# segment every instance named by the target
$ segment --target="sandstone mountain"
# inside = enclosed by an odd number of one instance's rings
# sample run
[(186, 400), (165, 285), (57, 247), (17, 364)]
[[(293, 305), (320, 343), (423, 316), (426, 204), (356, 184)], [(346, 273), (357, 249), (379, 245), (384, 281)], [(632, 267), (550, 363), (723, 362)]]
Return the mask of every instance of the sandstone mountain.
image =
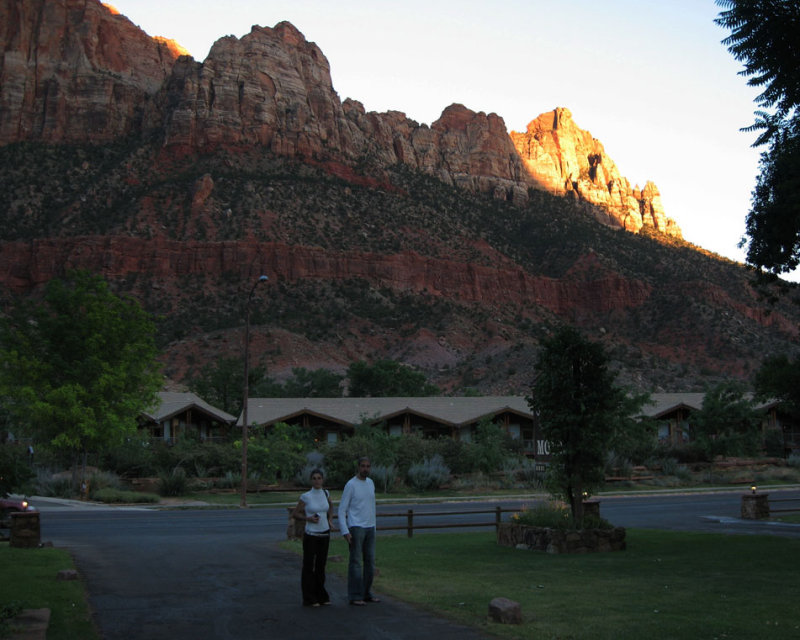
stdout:
[(765, 353), (790, 348), (796, 338), (798, 313), (785, 297), (768, 310), (742, 268), (682, 243), (677, 225), (665, 215), (656, 185), (630, 186), (596, 139), (575, 124), (569, 111), (559, 107), (532, 120), (525, 133), (508, 132), (502, 117), (451, 104), (431, 126), (414, 122), (399, 112), (371, 113), (353, 99), (340, 100), (332, 85), (328, 62), (320, 49), (287, 22), (217, 41), (202, 63), (184, 55), (176, 43), (149, 37), (125, 18), (95, 0), (0, 0), (0, 285), (5, 296), (35, 294), (41, 283), (74, 267), (93, 269), (161, 315), (166, 374), (179, 382), (209, 359), (241, 352), (242, 293), (261, 272), (270, 276), (262, 307), (254, 310), (254, 353), (278, 377), (296, 366), (343, 369), (351, 360), (390, 357), (419, 367), (446, 390), (474, 386), (486, 392), (525, 392), (538, 340), (561, 321), (579, 325), (609, 347), (625, 380), (641, 388), (683, 389), (726, 376), (746, 377)]

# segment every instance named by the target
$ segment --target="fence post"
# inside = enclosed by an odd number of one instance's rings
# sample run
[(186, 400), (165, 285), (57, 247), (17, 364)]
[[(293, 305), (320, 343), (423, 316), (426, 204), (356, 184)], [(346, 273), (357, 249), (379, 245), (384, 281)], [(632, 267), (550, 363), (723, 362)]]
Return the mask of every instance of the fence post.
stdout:
[(499, 528), (501, 523), (502, 517), (502, 511), (500, 506), (496, 506), (495, 523), (496, 532), (499, 532)]
[(412, 539), (413, 535), (413, 510), (409, 509), (407, 512), (407, 537)]

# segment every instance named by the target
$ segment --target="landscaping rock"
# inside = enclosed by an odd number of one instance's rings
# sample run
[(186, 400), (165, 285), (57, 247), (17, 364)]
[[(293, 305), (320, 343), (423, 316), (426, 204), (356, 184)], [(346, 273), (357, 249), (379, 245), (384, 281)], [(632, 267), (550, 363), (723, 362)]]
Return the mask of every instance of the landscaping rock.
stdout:
[(78, 579), (78, 571), (71, 569), (66, 570), (60, 570), (57, 575), (57, 580), (64, 581), (70, 581)]
[(10, 637), (14, 640), (45, 640), (50, 619), (51, 610), (47, 608), (41, 609), (25, 609), (17, 616), (9, 621), (9, 625), (14, 631)]
[(521, 607), (519, 603), (504, 597), (496, 597), (490, 602), (488, 611), (490, 619), (501, 624), (522, 624), (522, 618)]

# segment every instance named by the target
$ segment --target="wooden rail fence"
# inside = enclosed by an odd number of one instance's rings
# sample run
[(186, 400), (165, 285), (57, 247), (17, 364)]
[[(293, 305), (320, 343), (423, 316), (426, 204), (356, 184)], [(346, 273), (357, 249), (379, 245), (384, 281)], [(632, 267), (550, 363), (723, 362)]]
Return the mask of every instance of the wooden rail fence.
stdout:
[[(800, 512), (800, 498), (776, 499), (769, 498), (768, 500), (770, 513)], [(791, 508), (783, 508), (775, 509), (772, 507), (773, 503), (794, 503), (798, 506)]]
[[(409, 538), (413, 537), (414, 530), (478, 527), (494, 526), (497, 531), (502, 521), (502, 514), (516, 512), (520, 509), (505, 509), (498, 506), (493, 509), (485, 510), (450, 511), (435, 511), (435, 512), (407, 510), (403, 512), (381, 512), (377, 514), (378, 524), (375, 529), (379, 531), (405, 530)], [(484, 521), (472, 522), (420, 523), (418, 519), (437, 516), (441, 517), (481, 515), (493, 514), (494, 518)], [(293, 529), (291, 513), (294, 508), (288, 508), (290, 524), (289, 531), (289, 537), (301, 537), (303, 529), (299, 521)], [(395, 524), (379, 524), (387, 518), (404, 518), (404, 522)], [(334, 513), (333, 518), (337, 520), (338, 514)]]

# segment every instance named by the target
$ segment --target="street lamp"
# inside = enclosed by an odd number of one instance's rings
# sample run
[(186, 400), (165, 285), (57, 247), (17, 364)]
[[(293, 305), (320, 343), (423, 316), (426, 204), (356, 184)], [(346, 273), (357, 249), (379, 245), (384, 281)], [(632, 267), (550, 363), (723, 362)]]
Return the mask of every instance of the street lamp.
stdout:
[(244, 380), (242, 426), (242, 440), (241, 493), (240, 508), (247, 508), (247, 480), (248, 476), (247, 461), (248, 431), (249, 375), (249, 339), (250, 317), (250, 306), (256, 288), (259, 284), (268, 280), (267, 275), (261, 275), (254, 283), (248, 295), (246, 306), (246, 319), (244, 341)]

